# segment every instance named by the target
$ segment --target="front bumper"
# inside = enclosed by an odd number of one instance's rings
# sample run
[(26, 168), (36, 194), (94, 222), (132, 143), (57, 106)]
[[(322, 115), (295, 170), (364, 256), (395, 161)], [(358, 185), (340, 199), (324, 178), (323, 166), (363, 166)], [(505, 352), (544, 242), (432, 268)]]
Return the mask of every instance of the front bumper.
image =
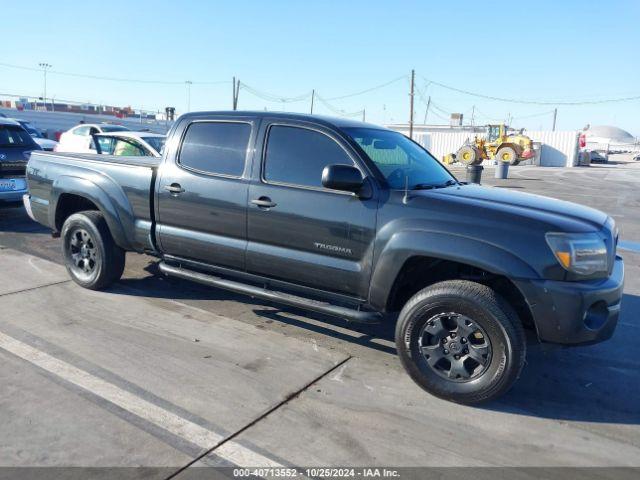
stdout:
[(516, 282), (530, 307), (540, 341), (569, 345), (597, 343), (611, 337), (616, 327), (619, 315), (624, 282), (624, 265), (621, 257), (616, 256), (612, 273), (608, 278), (594, 281), (573, 282), (541, 280), (522, 280)]

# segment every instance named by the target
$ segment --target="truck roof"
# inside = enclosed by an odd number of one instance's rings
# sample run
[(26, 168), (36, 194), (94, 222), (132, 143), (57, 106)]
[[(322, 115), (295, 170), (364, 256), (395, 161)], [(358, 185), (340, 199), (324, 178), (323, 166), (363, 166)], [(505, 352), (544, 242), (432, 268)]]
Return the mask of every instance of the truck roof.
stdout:
[(203, 111), (201, 112), (191, 112), (181, 115), (180, 118), (198, 118), (210, 116), (229, 116), (263, 118), (263, 117), (311, 121), (338, 128), (365, 128), (386, 129), (379, 125), (364, 122), (347, 118), (288, 112), (258, 111)]

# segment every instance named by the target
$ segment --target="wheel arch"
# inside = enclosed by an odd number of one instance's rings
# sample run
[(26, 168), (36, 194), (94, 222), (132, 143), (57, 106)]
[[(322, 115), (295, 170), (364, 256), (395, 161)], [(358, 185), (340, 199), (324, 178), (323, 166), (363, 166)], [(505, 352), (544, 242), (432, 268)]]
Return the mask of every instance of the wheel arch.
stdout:
[(532, 323), (532, 315), (526, 299), (511, 278), (538, 278), (535, 270), (520, 258), (501, 248), (476, 239), (436, 232), (414, 231), (395, 234), (387, 243), (376, 261), (371, 283), (369, 301), (374, 308), (387, 312), (398, 311), (405, 300), (423, 288), (440, 281), (456, 279), (469, 279), (493, 288), (512, 304), (525, 323)]
[(60, 232), (64, 221), (72, 214), (85, 210), (97, 210), (102, 213), (112, 236), (117, 245), (126, 250), (131, 250), (131, 244), (126, 234), (126, 226), (122, 221), (130, 223), (131, 231), (133, 231), (133, 213), (126, 209), (127, 202), (124, 193), (114, 196), (114, 192), (107, 192), (97, 184), (85, 178), (66, 176), (56, 178), (52, 186), (49, 216), (49, 223), (54, 227), (54, 231)]

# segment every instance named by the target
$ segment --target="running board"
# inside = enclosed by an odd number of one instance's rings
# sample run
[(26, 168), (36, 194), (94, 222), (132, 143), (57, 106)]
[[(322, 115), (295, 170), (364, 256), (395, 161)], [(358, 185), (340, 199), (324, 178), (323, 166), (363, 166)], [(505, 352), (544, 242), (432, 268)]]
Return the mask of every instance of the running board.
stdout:
[(238, 282), (168, 264), (161, 260), (159, 264), (159, 270), (166, 275), (172, 276), (231, 291), (263, 299), (325, 314), (341, 318), (351, 322), (365, 324), (377, 324), (381, 322), (382, 314), (375, 312), (370, 312), (352, 309), (272, 290)]

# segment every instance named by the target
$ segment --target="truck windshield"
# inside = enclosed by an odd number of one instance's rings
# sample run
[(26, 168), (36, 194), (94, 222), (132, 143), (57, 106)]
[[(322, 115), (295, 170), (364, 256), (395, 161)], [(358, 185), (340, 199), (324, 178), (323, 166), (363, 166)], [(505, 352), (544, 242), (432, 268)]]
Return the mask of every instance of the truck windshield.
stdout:
[(454, 177), (426, 150), (415, 143), (402, 134), (394, 131), (371, 128), (344, 128), (343, 130), (360, 146), (386, 179), (390, 189), (404, 189), (406, 185), (410, 189), (440, 187), (457, 183)]

